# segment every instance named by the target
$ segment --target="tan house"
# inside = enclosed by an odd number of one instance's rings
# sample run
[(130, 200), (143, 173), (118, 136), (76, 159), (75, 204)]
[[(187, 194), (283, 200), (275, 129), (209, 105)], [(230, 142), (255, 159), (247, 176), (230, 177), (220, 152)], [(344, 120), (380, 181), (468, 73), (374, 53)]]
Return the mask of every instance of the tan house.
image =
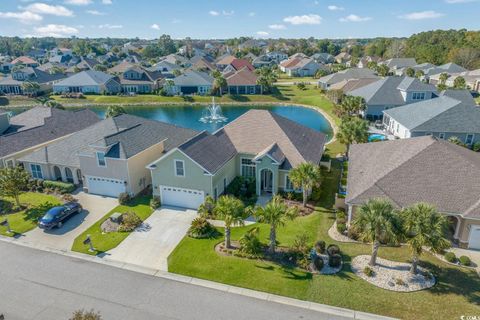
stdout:
[(396, 207), (400, 209), (419, 202), (425, 202), (434, 205), (439, 212), (447, 216), (449, 220), (452, 240), (465, 248), (480, 249), (480, 185), (479, 181), (480, 171), (480, 154), (465, 148), (431, 136), (382, 142), (352, 145), (349, 155), (349, 169), (346, 202), (348, 210), (348, 224), (354, 219), (357, 208), (372, 198), (386, 198)]

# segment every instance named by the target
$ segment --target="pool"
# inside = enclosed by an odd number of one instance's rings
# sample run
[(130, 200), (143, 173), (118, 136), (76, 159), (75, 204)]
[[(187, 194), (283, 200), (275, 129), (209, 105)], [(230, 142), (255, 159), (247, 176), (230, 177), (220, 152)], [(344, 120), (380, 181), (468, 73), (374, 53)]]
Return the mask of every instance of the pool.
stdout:
[(387, 137), (385, 135), (381, 134), (371, 134), (370, 136), (369, 134), (368, 140), (369, 142), (382, 141), (387, 140)]

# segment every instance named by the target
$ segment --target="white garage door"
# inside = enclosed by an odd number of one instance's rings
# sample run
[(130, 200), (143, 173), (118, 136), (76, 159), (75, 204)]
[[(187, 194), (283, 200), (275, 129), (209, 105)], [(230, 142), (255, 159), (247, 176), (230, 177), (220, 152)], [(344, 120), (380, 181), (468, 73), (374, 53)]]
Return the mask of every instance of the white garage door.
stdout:
[(88, 192), (92, 194), (96, 194), (106, 196), (114, 197), (118, 197), (120, 193), (125, 192), (125, 185), (123, 181), (113, 179), (98, 177), (86, 176), (87, 182)]
[(160, 186), (161, 198), (162, 205), (181, 207), (193, 209), (197, 209), (203, 203), (204, 199), (204, 192), (199, 190), (186, 189), (173, 187), (169, 186)]
[(472, 249), (476, 249), (480, 250), (480, 226), (474, 226), (472, 225), (471, 227), (469, 239), (469, 248)]

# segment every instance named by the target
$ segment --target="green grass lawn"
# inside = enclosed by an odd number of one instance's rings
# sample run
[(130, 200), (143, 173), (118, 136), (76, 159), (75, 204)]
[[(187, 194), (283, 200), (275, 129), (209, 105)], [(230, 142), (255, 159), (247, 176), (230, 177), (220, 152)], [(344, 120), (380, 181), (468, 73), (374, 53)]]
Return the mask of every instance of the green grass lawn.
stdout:
[[(313, 245), (315, 240), (322, 239), (329, 243), (335, 243), (340, 246), (345, 264), (343, 269), (339, 274), (331, 276), (311, 274), (298, 269), (292, 269), (270, 262), (232, 257), (221, 256), (214, 252), (213, 247), (222, 240), (222, 236), (212, 239), (199, 240), (185, 237), (169, 258), (169, 271), (228, 284), (326, 304), (406, 319), (459, 319), (460, 315), (480, 315), (480, 279), (474, 271), (448, 265), (428, 254), (423, 255), (420, 264), (432, 271), (438, 279), (438, 284), (431, 289), (413, 293), (398, 293), (378, 288), (355, 276), (351, 271), (350, 264), (352, 257), (363, 254), (370, 254), (371, 245), (338, 243), (329, 238), (327, 232), (334, 221), (334, 214), (331, 208), (340, 170), (339, 163), (335, 162), (332, 173), (324, 176), (321, 198), (317, 211), (310, 216), (298, 218), (278, 230), (278, 241), (281, 246), (290, 246), (297, 234), (308, 234)], [(407, 247), (382, 247), (378, 256), (391, 260), (407, 262), (411, 258)], [(268, 243), (268, 225), (258, 224), (262, 242)], [(237, 239), (253, 226), (232, 229), (232, 238)]]
[[(60, 200), (54, 196), (40, 193), (27, 192), (20, 195), (20, 202), (22, 206), (26, 206), (26, 209), (15, 213), (4, 215), (0, 215), (0, 220), (7, 218), (11, 228), (15, 233), (7, 233), (7, 227), (0, 226), (0, 235), (12, 236), (24, 233), (33, 229), (37, 226), (38, 219), (44, 215), (47, 210), (54, 206), (62, 204)], [(14, 206), (16, 201), (12, 198), (6, 197), (1, 199), (9, 202)]]
[(288, 82), (310, 82), (312, 83), (317, 81), (319, 80), (312, 77), (289, 77), (285, 75), (286, 76), (280, 77), (278, 78), (277, 83)]
[[(116, 212), (124, 213), (134, 211), (139, 217), (143, 221), (151, 215), (153, 211), (150, 207), (149, 204), (151, 197), (147, 196), (141, 196), (136, 198), (135, 198), (127, 205), (119, 205), (113, 209), (84, 232), (76, 238), (72, 247), (72, 251), (75, 251), (88, 254), (95, 255), (105, 252), (118, 246), (130, 233), (128, 232), (118, 232), (102, 233), (100, 226), (112, 214)], [(89, 246), (82, 243), (86, 239), (86, 235), (90, 235), (93, 244), (96, 250), (95, 252), (88, 252)]]

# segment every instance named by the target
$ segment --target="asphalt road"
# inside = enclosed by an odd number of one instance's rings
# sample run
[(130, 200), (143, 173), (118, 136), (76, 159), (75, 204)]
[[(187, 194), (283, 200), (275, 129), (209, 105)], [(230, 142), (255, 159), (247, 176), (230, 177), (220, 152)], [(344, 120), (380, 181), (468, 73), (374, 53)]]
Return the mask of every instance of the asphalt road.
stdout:
[(300, 319), (305, 320), (346, 319), (314, 311), (257, 299), (147, 275), (96, 263), (7, 243), (0, 241), (0, 314), (4, 314), (5, 320), (36, 319), (54, 320), (58, 319), (67, 320), (74, 310), (83, 309), (100, 311), (103, 320), (182, 319), (226, 319), (239, 320), (266, 319), (285, 320)]

